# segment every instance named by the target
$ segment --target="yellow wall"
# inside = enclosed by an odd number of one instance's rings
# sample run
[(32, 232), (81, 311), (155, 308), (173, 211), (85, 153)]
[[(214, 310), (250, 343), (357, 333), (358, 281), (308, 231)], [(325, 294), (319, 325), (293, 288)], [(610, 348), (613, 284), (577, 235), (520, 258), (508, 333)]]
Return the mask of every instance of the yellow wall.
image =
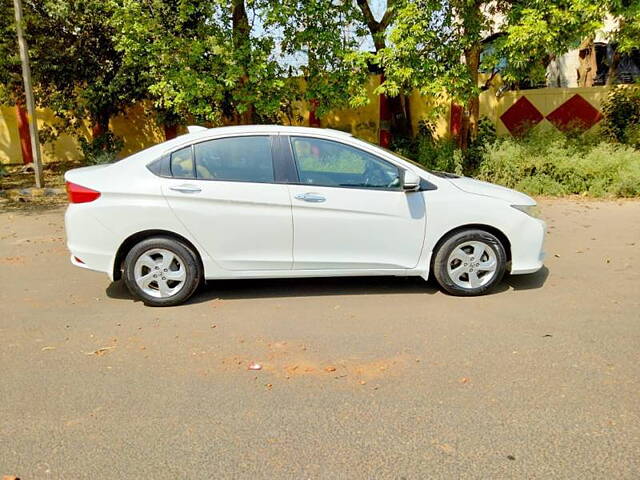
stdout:
[[(481, 116), (485, 116), (494, 122), (498, 136), (510, 133), (500, 119), (501, 115), (522, 96), (526, 97), (540, 112), (545, 117), (577, 93), (599, 110), (609, 91), (609, 87), (603, 87), (575, 88), (546, 88), (517, 91), (507, 91), (498, 99), (492, 89), (482, 93), (480, 97), (481, 105)], [(545, 118), (540, 124), (552, 125)]]
[[(607, 87), (592, 87), (590, 88), (546, 88), (533, 90), (507, 91), (498, 99), (494, 88), (486, 91), (480, 95), (481, 115), (490, 118), (496, 126), (498, 135), (509, 133), (499, 118), (510, 106), (522, 96), (526, 96), (539, 110), (545, 116), (551, 112), (569, 98), (578, 93), (598, 109), (608, 92)], [(111, 121), (111, 127), (116, 135), (124, 139), (125, 145), (119, 156), (123, 157), (164, 140), (164, 135), (161, 129), (156, 126), (150, 105), (143, 103), (136, 106)], [(379, 76), (371, 76), (368, 86), (370, 102), (367, 106), (357, 109), (345, 109), (332, 112), (321, 119), (322, 126), (350, 132), (357, 136), (377, 143), (379, 126), (379, 97), (373, 93), (379, 82)], [(14, 107), (0, 107), (0, 163), (22, 163)], [(55, 143), (44, 145), (42, 149), (44, 162), (81, 159), (81, 155), (76, 140), (68, 135), (62, 135)], [(419, 121), (430, 117), (435, 100), (423, 97), (415, 91), (410, 97), (410, 112), (414, 134), (418, 129)], [(445, 136), (449, 132), (450, 109), (446, 104), (435, 118), (436, 132), (438, 136)], [(305, 105), (298, 105), (296, 114), (302, 121), (294, 119), (292, 123), (308, 125), (309, 112)], [(38, 111), (38, 123), (41, 128), (55, 120), (51, 111)], [(89, 135), (88, 122), (84, 134)]]
[[(345, 131), (372, 142), (377, 142), (378, 138), (379, 118), (379, 96), (373, 93), (379, 84), (379, 75), (372, 75), (369, 80), (367, 86), (369, 101), (368, 105), (357, 109), (341, 109), (330, 113), (321, 118), (321, 123), (322, 127)], [(309, 126), (309, 111), (307, 105), (301, 102), (294, 105), (294, 111), (299, 120), (293, 119), (293, 121), (283, 118), (281, 123), (302, 126)], [(301, 81), (301, 88), (305, 87)]]
[[(164, 140), (164, 135), (161, 129), (156, 126), (148, 106), (143, 104), (139, 104), (130, 109), (126, 113), (113, 118), (110, 123), (110, 127), (116, 135), (124, 139), (124, 147), (119, 156), (123, 157)], [(0, 163), (22, 163), (15, 107), (0, 107)], [(44, 162), (73, 160), (81, 159), (80, 148), (75, 138), (64, 133), (55, 142), (42, 145), (41, 150)], [(54, 122), (55, 118), (51, 110), (37, 110), (38, 125), (40, 129)], [(89, 123), (85, 122), (83, 130), (85, 136), (90, 137)]]

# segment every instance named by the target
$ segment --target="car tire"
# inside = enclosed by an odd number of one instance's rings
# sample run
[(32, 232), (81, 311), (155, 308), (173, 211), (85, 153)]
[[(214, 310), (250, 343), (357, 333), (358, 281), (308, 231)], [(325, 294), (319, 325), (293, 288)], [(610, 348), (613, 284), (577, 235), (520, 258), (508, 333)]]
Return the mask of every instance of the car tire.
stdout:
[(174, 238), (157, 236), (143, 240), (134, 246), (128, 253), (124, 262), (124, 279), (127, 287), (133, 296), (149, 306), (172, 306), (180, 304), (190, 298), (202, 283), (203, 274), (201, 265), (194, 251), (184, 243)]
[(500, 283), (506, 270), (507, 258), (506, 252), (502, 243), (494, 234), (478, 229), (470, 229), (457, 232), (449, 236), (441, 243), (436, 252), (433, 263), (433, 270), (434, 276), (441, 287), (450, 294), (458, 296), (476, 296), (485, 294)]

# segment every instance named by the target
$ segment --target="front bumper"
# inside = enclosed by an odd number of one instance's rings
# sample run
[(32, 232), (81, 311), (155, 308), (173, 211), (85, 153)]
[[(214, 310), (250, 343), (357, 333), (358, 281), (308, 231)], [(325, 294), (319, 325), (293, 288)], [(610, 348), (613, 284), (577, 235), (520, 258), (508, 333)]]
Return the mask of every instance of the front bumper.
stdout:
[(546, 254), (544, 250), (544, 243), (546, 231), (546, 224), (543, 220), (532, 218), (528, 218), (526, 222), (523, 222), (515, 232), (511, 236), (511, 251), (512, 255), (511, 264), (511, 274), (513, 275), (534, 273), (543, 267)]

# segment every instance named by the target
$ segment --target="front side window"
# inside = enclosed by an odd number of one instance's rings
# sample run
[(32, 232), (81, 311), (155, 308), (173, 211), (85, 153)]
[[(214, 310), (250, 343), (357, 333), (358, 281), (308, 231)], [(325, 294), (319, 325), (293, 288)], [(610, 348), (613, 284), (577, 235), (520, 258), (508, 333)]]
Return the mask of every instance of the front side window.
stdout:
[(274, 183), (273, 163), (270, 138), (266, 136), (239, 136), (212, 140), (199, 143), (194, 145), (197, 178), (205, 180), (236, 181), (262, 183)]
[(341, 143), (321, 139), (305, 137), (291, 137), (291, 144), (299, 175), (300, 183), (321, 186), (373, 188), (378, 189), (395, 189), (401, 186), (399, 171), (397, 167), (369, 153)]
[(178, 178), (194, 178), (194, 172), (191, 146), (188, 146), (172, 153), (170, 159), (170, 167), (172, 176)]

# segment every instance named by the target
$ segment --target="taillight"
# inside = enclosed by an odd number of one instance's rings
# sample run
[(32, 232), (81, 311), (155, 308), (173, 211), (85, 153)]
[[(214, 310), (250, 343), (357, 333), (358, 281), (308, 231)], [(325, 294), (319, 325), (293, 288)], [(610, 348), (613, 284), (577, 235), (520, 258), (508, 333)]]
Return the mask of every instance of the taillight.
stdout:
[(69, 182), (66, 182), (66, 188), (68, 199), (70, 203), (84, 203), (93, 201), (99, 198), (101, 194), (100, 192)]

